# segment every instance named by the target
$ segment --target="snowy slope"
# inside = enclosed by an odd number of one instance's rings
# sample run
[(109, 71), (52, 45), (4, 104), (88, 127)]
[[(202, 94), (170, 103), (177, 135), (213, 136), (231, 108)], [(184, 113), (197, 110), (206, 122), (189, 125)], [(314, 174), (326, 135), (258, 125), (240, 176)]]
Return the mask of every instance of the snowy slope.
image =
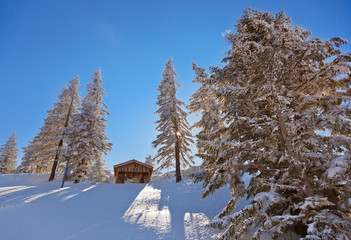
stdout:
[(230, 198), (228, 187), (221, 189), (206, 199), (201, 200), (201, 184), (193, 184), (189, 179), (177, 184), (171, 179), (163, 179), (155, 180), (147, 184), (92, 184), (88, 182), (77, 184), (67, 183), (64, 188), (60, 188), (61, 182), (57, 180), (52, 182), (47, 182), (47, 175), (34, 175), (26, 174), (22, 175), (0, 175), (0, 216), (1, 240), (33, 239), (68, 239), (132, 239), (211, 239), (217, 233), (205, 225), (223, 208)]

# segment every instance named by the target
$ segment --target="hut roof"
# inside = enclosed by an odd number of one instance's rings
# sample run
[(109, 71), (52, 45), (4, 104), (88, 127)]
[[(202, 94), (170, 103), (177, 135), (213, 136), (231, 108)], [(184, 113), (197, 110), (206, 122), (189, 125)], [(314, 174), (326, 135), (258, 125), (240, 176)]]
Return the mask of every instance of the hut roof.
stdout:
[(136, 163), (151, 169), (153, 169), (153, 166), (149, 165), (145, 163), (143, 163), (134, 159), (127, 161), (126, 162), (114, 165), (114, 168), (116, 168), (126, 165), (133, 163)]

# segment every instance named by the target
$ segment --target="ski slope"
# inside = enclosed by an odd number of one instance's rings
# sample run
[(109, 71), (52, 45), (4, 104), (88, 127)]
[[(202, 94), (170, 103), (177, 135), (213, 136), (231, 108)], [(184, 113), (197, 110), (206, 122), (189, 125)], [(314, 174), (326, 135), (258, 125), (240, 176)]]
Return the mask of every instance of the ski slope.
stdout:
[(225, 188), (219, 190), (213, 195), (201, 200), (201, 184), (193, 184), (191, 180), (186, 179), (179, 183), (175, 183), (173, 179), (164, 178), (152, 181), (148, 184), (135, 184), (129, 183), (123, 184), (86, 182), (78, 184), (66, 183), (64, 188), (60, 188), (61, 184), (60, 177), (52, 182), (47, 182), (48, 175), (37, 175), (23, 174), (19, 175), (0, 175), (0, 216), (1, 240), (15, 240), (19, 239), (34, 240), (47, 239), (56, 240), (72, 240), (135, 239), (215, 239), (218, 232), (205, 226), (206, 224), (222, 210), (230, 198), (229, 189)]

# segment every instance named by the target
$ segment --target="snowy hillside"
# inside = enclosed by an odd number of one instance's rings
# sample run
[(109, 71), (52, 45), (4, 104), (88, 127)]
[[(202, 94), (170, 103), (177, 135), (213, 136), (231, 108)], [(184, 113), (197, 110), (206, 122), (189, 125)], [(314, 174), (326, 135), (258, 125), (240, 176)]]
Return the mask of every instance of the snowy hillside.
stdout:
[(205, 226), (226, 204), (230, 198), (228, 188), (221, 189), (207, 199), (201, 200), (201, 184), (193, 184), (189, 179), (177, 184), (171, 179), (166, 178), (152, 181), (148, 184), (93, 184), (89, 182), (77, 184), (67, 183), (64, 188), (60, 188), (61, 182), (58, 180), (47, 182), (48, 175), (35, 175), (26, 174), (22, 175), (0, 175), (0, 216), (1, 240), (34, 239), (49, 239), (53, 240), (72, 239), (94, 240), (99, 239), (208, 239), (215, 237), (216, 231)]

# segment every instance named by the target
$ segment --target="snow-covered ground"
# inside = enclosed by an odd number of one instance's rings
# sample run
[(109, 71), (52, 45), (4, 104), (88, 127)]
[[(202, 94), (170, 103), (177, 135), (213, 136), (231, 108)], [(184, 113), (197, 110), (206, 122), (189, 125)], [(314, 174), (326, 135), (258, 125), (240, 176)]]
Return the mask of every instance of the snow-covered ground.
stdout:
[(225, 188), (219, 190), (213, 195), (201, 201), (201, 184), (193, 184), (191, 180), (186, 179), (179, 183), (175, 183), (173, 179), (162, 178), (152, 181), (148, 184), (134, 184), (130, 183), (122, 184), (104, 183), (94, 184), (87, 182), (78, 184), (66, 183), (64, 188), (60, 188), (62, 180), (56, 180), (52, 182), (47, 182), (48, 175), (36, 175), (24, 174), (20, 175), (0, 175), (0, 216), (1, 240), (15, 240), (24, 239), (29, 240), (52, 239), (66, 240), (82, 239), (86, 240), (121, 239), (210, 239), (215, 237), (216, 231), (205, 226), (215, 215), (221, 211), (230, 198), (229, 189)]

